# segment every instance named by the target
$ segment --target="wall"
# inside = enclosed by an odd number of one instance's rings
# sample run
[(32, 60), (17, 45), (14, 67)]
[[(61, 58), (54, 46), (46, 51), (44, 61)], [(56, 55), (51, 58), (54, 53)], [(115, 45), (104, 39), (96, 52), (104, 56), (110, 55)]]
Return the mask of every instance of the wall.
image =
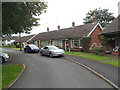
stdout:
[(102, 30), (101, 29), (99, 26), (97, 26), (90, 36), (92, 39), (91, 45), (92, 44), (96, 43), (97, 46), (100, 45), (100, 41), (98, 35)]

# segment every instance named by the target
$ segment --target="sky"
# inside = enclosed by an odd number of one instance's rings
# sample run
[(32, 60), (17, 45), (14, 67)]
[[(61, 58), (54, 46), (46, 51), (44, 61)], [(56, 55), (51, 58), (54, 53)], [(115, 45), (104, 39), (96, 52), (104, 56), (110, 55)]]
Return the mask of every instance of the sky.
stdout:
[[(34, 27), (33, 28), (31, 32), (31, 34), (37, 34), (42, 32), (46, 32), (47, 30), (47, 28), (48, 26), (50, 31), (57, 30), (57, 26), (60, 25), (61, 30), (63, 28), (67, 28), (72, 26), (72, 22), (74, 21), (76, 26), (81, 25), (83, 24), (83, 20), (85, 17), (88, 11), (93, 10), (97, 8), (105, 9), (109, 9), (109, 12), (114, 13), (113, 15), (116, 17), (118, 16), (118, 3), (120, 0), (43, 0), (47, 2), (48, 2), (48, 6), (47, 11), (48, 12), (44, 13), (37, 18), (40, 18), (39, 25), (40, 23), (40, 26)], [(29, 35), (27, 34), (22, 34), (22, 36)]]

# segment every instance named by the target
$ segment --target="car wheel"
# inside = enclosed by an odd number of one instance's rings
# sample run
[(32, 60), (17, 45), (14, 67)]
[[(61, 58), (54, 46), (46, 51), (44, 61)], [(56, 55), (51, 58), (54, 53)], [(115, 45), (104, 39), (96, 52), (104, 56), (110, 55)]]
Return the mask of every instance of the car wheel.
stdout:
[(49, 55), (52, 59), (53, 55), (51, 52)]
[(26, 53), (26, 50), (24, 50), (24, 53)]
[(6, 58), (2, 57), (2, 63), (5, 63), (5, 59)]

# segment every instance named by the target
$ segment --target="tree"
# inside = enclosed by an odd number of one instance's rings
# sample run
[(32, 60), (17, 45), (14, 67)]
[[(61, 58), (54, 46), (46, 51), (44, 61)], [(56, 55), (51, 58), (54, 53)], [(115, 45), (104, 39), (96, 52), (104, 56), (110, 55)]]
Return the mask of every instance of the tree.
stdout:
[(87, 14), (87, 15), (83, 20), (85, 21), (83, 22), (84, 24), (91, 23), (93, 22), (93, 18), (96, 17), (96, 21), (100, 23), (102, 27), (106, 27), (109, 23), (112, 23), (110, 22), (116, 18), (114, 17), (112, 12), (111, 14), (108, 9), (104, 9), (98, 8), (100, 9), (95, 9), (92, 11), (91, 9)]
[(107, 36), (103, 35), (99, 35), (99, 39), (101, 43), (101, 45), (106, 46), (110, 44), (111, 42), (115, 41), (115, 37)]
[(82, 37), (80, 40), (82, 48), (83, 48), (83, 51), (89, 52), (88, 51), (90, 47), (89, 45), (90, 45), (92, 38), (90, 37)]
[(2, 5), (2, 27), (3, 33), (4, 35), (8, 35), (20, 33), (30, 33), (30, 30), (31, 32), (33, 26), (38, 26), (39, 24), (38, 25), (38, 20), (40, 20), (40, 19), (36, 17), (40, 15), (45, 12), (46, 12), (47, 7), (47, 3), (45, 2), (3, 2)]

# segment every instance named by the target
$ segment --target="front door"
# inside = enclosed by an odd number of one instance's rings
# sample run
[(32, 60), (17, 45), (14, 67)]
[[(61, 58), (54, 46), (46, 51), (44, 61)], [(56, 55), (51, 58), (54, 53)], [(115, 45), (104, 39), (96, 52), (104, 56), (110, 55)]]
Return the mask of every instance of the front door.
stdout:
[(69, 41), (67, 40), (65, 40), (65, 50), (68, 50), (69, 48)]

